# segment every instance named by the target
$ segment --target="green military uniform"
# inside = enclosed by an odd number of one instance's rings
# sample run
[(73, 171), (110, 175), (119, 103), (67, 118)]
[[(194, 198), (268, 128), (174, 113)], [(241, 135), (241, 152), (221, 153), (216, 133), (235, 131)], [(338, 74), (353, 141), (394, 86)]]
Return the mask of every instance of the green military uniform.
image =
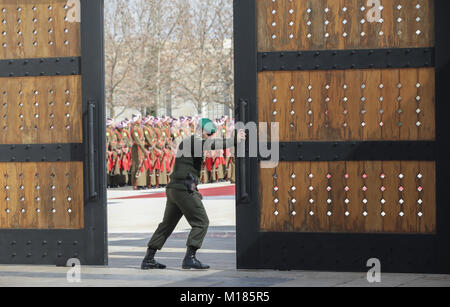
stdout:
[(133, 187), (147, 187), (147, 178), (146, 171), (144, 163), (146, 148), (145, 150), (144, 144), (145, 140), (143, 131), (139, 124), (136, 124), (132, 126), (131, 136), (134, 142), (133, 144), (132, 151), (131, 182)]
[(204, 148), (205, 142), (207, 142), (206, 146), (212, 149), (221, 149), (234, 146), (233, 139), (224, 139), (203, 141), (199, 136), (193, 136), (183, 140), (179, 146), (179, 151), (185, 152), (182, 150), (191, 144), (191, 156), (185, 156), (181, 154), (177, 155), (173, 172), (170, 177), (170, 182), (166, 187), (167, 200), (165, 212), (163, 220), (154, 234), (148, 245), (149, 249), (159, 250), (162, 248), (167, 239), (173, 231), (181, 218), (184, 215), (192, 228), (187, 241), (187, 246), (200, 249), (209, 226), (209, 220), (201, 200), (201, 195), (198, 191), (190, 192), (184, 182), (190, 173), (196, 182), (198, 182), (203, 162), (203, 157), (194, 157), (194, 148)]

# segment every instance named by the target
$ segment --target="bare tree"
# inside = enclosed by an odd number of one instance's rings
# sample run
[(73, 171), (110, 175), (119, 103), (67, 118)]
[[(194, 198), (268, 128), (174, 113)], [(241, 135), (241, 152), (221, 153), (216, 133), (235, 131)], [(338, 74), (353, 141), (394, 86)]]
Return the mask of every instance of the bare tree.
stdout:
[(214, 103), (225, 105), (226, 109), (232, 109), (234, 103), (233, 99), (234, 95), (234, 66), (233, 31), (233, 14), (232, 1), (227, 0), (221, 3), (222, 8), (219, 15), (216, 27), (216, 31), (214, 31), (213, 42), (212, 46), (216, 55), (216, 60), (213, 65), (212, 84), (211, 94), (214, 98)]
[(162, 106), (163, 88), (167, 88), (172, 81), (172, 77), (174, 69), (173, 55), (178, 53), (173, 51), (182, 43), (183, 37), (182, 27), (186, 19), (189, 5), (187, 1), (179, 0), (172, 1), (156, 0), (138, 0), (134, 2), (135, 9), (138, 13), (136, 19), (139, 46), (134, 65), (134, 79), (135, 85), (138, 91), (134, 97), (134, 105), (139, 108), (145, 113), (145, 109), (152, 105), (158, 107)]
[(107, 102), (113, 116), (118, 106), (140, 110), (144, 114), (152, 111), (165, 109), (166, 114), (171, 115), (173, 104), (193, 103), (197, 109), (197, 113), (201, 113), (210, 103), (221, 104), (232, 108), (233, 100), (232, 0), (174, 0), (170, 1), (160, 0), (108, 0), (106, 4), (106, 38)]
[[(232, 75), (232, 65), (230, 68), (230, 54), (231, 50), (224, 52), (225, 43), (232, 35), (231, 1), (227, 0), (199, 0), (195, 6), (192, 6), (193, 16), (190, 20), (190, 25), (188, 34), (190, 45), (188, 53), (190, 59), (187, 61), (184, 73), (185, 78), (179, 80), (178, 84), (184, 91), (185, 95), (195, 102), (197, 108), (197, 112), (201, 114), (205, 106), (210, 103), (224, 103), (228, 98), (217, 99), (217, 93), (222, 92), (220, 88), (224, 86), (224, 81), (229, 82), (230, 71)], [(226, 33), (222, 32), (229, 26)], [(228, 88), (227, 91), (233, 90)]]
[[(134, 50), (131, 41), (131, 35), (133, 27), (133, 20), (127, 4), (123, 1), (117, 0), (110, 0), (105, 12), (105, 51), (106, 89), (107, 105), (112, 117), (121, 115), (114, 112), (118, 106), (125, 106), (129, 102), (125, 100), (127, 89), (126, 80), (132, 67), (132, 62)], [(122, 22), (117, 22), (119, 20)]]

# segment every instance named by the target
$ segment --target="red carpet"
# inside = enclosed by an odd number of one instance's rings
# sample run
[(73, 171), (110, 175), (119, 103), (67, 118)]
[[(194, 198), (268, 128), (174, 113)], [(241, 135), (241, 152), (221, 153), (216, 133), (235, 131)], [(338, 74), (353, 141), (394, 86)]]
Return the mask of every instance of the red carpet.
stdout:
[[(204, 197), (225, 196), (231, 196), (235, 195), (235, 186), (233, 185), (228, 185), (230, 186), (218, 187), (200, 189), (199, 191)], [(135, 199), (160, 198), (165, 198), (166, 196), (165, 192), (162, 192), (158, 193), (152, 193), (140, 195), (124, 197), (116, 198), (112, 198), (111, 200)]]

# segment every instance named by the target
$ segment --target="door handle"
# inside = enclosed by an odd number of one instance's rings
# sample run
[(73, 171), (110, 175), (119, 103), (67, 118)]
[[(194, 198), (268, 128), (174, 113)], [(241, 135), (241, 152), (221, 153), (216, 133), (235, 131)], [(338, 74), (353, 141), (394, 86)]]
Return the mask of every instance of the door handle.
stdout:
[(88, 105), (88, 163), (89, 171), (88, 169), (89, 191), (89, 199), (96, 199), (98, 195), (96, 188), (95, 160), (95, 130), (94, 126), (96, 104), (96, 100), (89, 100)]
[[(240, 165), (239, 170), (240, 176), (239, 184), (240, 182), (240, 198), (239, 196), (240, 201), (244, 203), (248, 203), (249, 201), (249, 195), (247, 191), (247, 178), (246, 174), (247, 170), (247, 157), (245, 156), (240, 158)], [(239, 109), (240, 121), (244, 123), (245, 125), (247, 122), (247, 112), (248, 103), (246, 100), (242, 99), (240, 100)], [(246, 144), (243, 145), (246, 146)]]

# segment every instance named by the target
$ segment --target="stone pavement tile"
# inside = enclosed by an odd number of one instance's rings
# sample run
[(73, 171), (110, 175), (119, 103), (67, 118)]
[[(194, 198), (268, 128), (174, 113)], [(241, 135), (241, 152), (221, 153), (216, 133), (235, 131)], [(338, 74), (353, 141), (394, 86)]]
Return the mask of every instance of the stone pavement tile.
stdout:
[(138, 287), (142, 286), (147, 287), (159, 286), (161, 282), (156, 280), (154, 281), (133, 281), (132, 283), (121, 280), (112, 280), (94, 279), (88, 280), (82, 279), (80, 283), (70, 283), (60, 278), (54, 278), (42, 279), (38, 281), (34, 278), (27, 277), (17, 278), (8, 281), (6, 278), (0, 277), (0, 286), (3, 287)]
[(59, 285), (64, 287), (64, 283), (61, 282), (61, 279), (53, 278), (55, 279), (46, 279), (38, 280), (34, 277), (18, 277), (12, 278), (9, 276), (0, 276), (0, 287), (54, 287)]
[[(108, 230), (109, 234), (120, 233), (142, 233), (155, 231), (162, 219), (164, 214), (166, 198), (156, 198), (154, 199), (147, 199), (115, 200), (108, 200)], [(235, 202), (232, 197), (231, 199), (208, 199), (203, 201), (205, 209), (208, 214), (211, 226), (234, 226), (235, 222)], [(174, 231), (184, 231), (191, 227), (183, 216)]]
[(401, 285), (403, 287), (450, 287), (450, 275), (424, 275), (426, 276), (419, 277), (410, 281), (407, 282)]
[(25, 267), (20, 269), (16, 267), (2, 267), (0, 269), (0, 287), (7, 286), (134, 286), (161, 286), (175, 282), (179, 282), (194, 276), (201, 278), (210, 274), (214, 274), (218, 271), (212, 271), (190, 272), (179, 269), (157, 270), (143, 271), (137, 268), (131, 269), (117, 269), (106, 267), (82, 267), (81, 274), (82, 282), (73, 284), (67, 281), (67, 276), (68, 268), (47, 267), (44, 269), (34, 270), (34, 267)]
[(415, 274), (404, 274), (382, 273), (381, 276), (381, 283), (369, 283), (367, 279), (366, 273), (362, 275), (361, 273), (362, 277), (337, 286), (342, 287), (398, 287), (406, 283), (410, 282), (414, 280), (423, 278), (423, 275)]
[(99, 280), (93, 279), (91, 280), (82, 280), (81, 283), (77, 283), (67, 284), (63, 287), (159, 287), (166, 282), (158, 280), (148, 280), (128, 282), (121, 280)]
[(328, 272), (297, 271), (293, 271), (291, 272), (293, 279), (287, 282), (278, 284), (275, 286), (280, 287), (333, 287), (350, 282), (360, 277), (362, 275), (359, 273), (350, 273)]
[[(129, 188), (121, 189), (108, 189), (108, 234), (123, 233), (142, 233), (155, 231), (161, 221), (164, 214), (166, 198), (154, 198), (150, 199), (146, 198), (136, 199), (115, 199), (117, 198), (143, 195), (147, 194), (164, 192), (164, 189), (152, 190), (134, 191)], [(208, 214), (211, 226), (235, 226), (235, 201), (233, 197), (229, 197), (221, 198), (214, 197), (205, 199), (203, 203)], [(191, 228), (183, 216), (175, 231), (184, 231)], [(200, 186), (200, 188), (213, 188), (221, 186), (231, 186), (227, 183), (215, 184)]]
[(136, 268), (86, 267), (82, 267), (81, 277), (82, 283), (68, 283), (66, 277), (68, 268), (17, 266), (0, 266), (0, 287), (7, 286), (13, 287), (20, 286), (50, 286), (55, 287), (104, 286), (108, 287), (127, 286), (152, 287), (156, 286), (175, 287), (331, 287), (336, 286), (355, 287), (376, 286), (380, 287), (403, 286), (450, 286), (450, 275), (382, 274), (382, 284), (369, 284), (365, 278), (365, 274), (359, 273), (314, 272), (304, 271), (275, 271), (265, 270), (261, 271), (235, 270), (223, 270), (193, 271), (170, 268), (166, 270), (142, 271)]
[(195, 287), (199, 286), (214, 287), (271, 287), (277, 284), (289, 281), (290, 277), (269, 277), (265, 274), (261, 274), (266, 276), (258, 276), (259, 274), (250, 274), (240, 271), (218, 271), (218, 272), (204, 276), (193, 276), (180, 281), (165, 285), (171, 287)]

